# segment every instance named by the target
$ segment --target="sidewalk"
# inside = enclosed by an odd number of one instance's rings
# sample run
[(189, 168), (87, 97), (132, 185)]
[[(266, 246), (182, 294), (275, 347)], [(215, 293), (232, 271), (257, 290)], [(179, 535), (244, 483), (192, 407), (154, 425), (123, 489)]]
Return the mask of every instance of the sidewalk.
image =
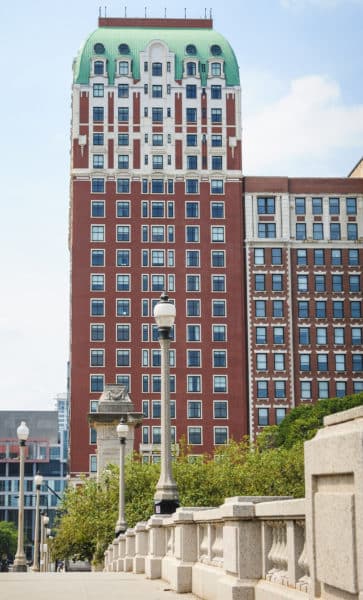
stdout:
[(0, 573), (0, 599), (5, 600), (50, 600), (118, 600), (122, 598), (126, 600), (197, 600), (192, 594), (178, 594), (170, 590), (168, 583), (161, 580), (147, 580), (144, 575), (138, 575), (131, 573), (48, 573), (44, 574), (29, 572), (27, 573)]

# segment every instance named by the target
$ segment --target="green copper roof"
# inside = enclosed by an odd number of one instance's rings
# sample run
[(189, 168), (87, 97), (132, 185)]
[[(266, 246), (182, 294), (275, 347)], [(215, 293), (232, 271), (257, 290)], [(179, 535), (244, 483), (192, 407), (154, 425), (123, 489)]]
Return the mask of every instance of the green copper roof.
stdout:
[[(231, 46), (223, 36), (212, 29), (192, 28), (157, 28), (135, 27), (100, 27), (88, 37), (74, 62), (74, 82), (80, 84), (88, 84), (90, 73), (90, 59), (96, 56), (108, 58), (108, 74), (110, 83), (113, 84), (115, 73), (115, 58), (121, 58), (118, 48), (121, 43), (128, 44), (130, 51), (128, 55), (132, 60), (133, 79), (140, 79), (140, 72), (139, 53), (144, 50), (149, 43), (154, 40), (160, 40), (166, 43), (170, 51), (175, 52), (175, 79), (182, 79), (183, 61), (187, 58), (196, 59), (203, 63), (212, 58), (211, 46), (215, 44), (221, 47), (222, 53), (214, 58), (223, 58), (225, 62), (225, 69), (226, 85), (231, 86), (239, 85), (239, 72), (237, 60)], [(97, 42), (104, 45), (105, 53), (98, 55), (94, 54), (94, 46)], [(188, 55), (185, 49), (188, 44), (194, 44), (196, 48), (196, 54), (192, 56)], [(205, 85), (206, 73), (201, 73), (202, 85)]]

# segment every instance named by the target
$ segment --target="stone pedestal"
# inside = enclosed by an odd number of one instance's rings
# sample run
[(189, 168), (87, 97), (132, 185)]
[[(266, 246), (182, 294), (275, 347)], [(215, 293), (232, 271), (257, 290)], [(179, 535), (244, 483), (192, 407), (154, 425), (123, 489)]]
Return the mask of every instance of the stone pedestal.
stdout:
[(132, 453), (134, 448), (134, 428), (140, 425), (142, 418), (142, 413), (137, 413), (125, 386), (119, 385), (110, 385), (106, 384), (104, 391), (100, 398), (97, 412), (88, 414), (88, 419), (90, 426), (96, 429), (97, 435), (97, 476), (99, 477), (104, 469), (110, 464), (119, 464), (119, 450), (120, 444), (116, 432), (116, 428), (122, 417), (129, 426), (129, 431), (126, 443), (126, 455)]

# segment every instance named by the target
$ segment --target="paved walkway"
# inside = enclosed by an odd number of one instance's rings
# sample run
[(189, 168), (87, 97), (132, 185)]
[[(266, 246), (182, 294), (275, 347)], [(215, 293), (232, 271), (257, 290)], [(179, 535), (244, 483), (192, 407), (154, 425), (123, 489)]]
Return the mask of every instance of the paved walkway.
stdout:
[(167, 583), (161, 580), (147, 580), (144, 575), (129, 573), (52, 573), (44, 574), (30, 572), (26, 573), (0, 573), (0, 599), (5, 600), (59, 600), (120, 600), (120, 597), (124, 600), (197, 600), (192, 594), (178, 594), (170, 590)]

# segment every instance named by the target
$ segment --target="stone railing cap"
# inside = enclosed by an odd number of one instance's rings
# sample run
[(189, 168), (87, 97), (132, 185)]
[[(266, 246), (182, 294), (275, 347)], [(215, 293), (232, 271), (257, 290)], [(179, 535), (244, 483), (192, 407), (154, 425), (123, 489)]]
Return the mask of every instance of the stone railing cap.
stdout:
[(324, 426), (332, 426), (341, 423), (354, 420), (363, 418), (363, 406), (358, 406), (351, 409), (325, 416), (323, 420)]
[(278, 500), (265, 503), (261, 503), (256, 506), (256, 516), (259, 517), (278, 518), (293, 517), (298, 518), (305, 517), (306, 508), (305, 499), (301, 497), (301, 499)]

